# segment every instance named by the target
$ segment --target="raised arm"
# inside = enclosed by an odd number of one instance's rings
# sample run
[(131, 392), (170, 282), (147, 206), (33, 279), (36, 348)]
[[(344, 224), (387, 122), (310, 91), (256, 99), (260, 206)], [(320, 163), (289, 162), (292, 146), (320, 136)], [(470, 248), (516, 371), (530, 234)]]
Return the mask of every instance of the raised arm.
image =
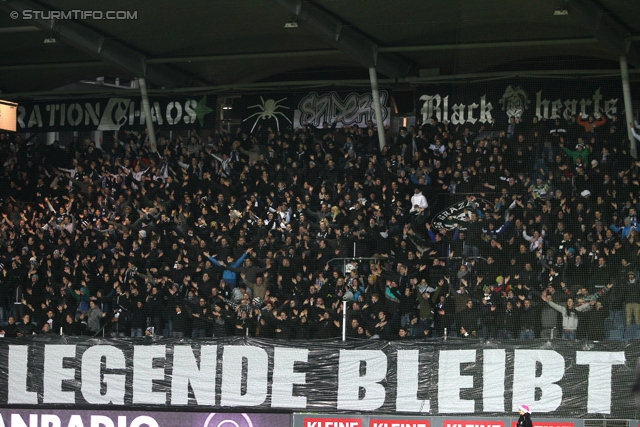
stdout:
[(219, 267), (223, 265), (217, 260), (214, 257), (210, 256), (208, 252), (204, 252), (203, 255), (204, 255), (215, 265)]
[(559, 312), (563, 315), (567, 314), (566, 313), (565, 307), (551, 301), (546, 301), (548, 305), (552, 307), (554, 309)]

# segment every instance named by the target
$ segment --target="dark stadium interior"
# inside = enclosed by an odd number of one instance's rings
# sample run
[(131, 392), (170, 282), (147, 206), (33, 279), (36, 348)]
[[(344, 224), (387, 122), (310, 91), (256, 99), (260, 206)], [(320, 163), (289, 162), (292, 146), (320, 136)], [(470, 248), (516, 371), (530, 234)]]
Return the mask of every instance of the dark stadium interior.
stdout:
[(640, 0), (155, 0), (0, 0), (0, 427), (374, 427), (637, 427), (640, 412), (640, 298)]
[[(635, 276), (640, 267), (637, 237), (640, 179), (636, 154), (638, 85), (640, 58), (640, 8), (635, 1), (438, 2), (434, 1), (234, 0), (148, 3), (110, 2), (108, 8), (95, 2), (7, 0), (0, 3), (0, 89), (4, 99), (18, 102), (18, 133), (1, 134), (3, 220), (0, 255), (4, 270), (0, 322), (12, 314), (18, 328), (70, 335), (208, 337), (247, 335), (283, 339), (340, 337), (346, 300), (349, 338), (426, 339), (454, 336), (489, 339), (576, 338), (594, 341), (640, 338), (640, 294)], [(386, 128), (381, 132), (370, 88), (375, 77)], [(143, 119), (152, 113), (153, 139)], [(146, 110), (145, 80), (153, 102)], [(329, 104), (343, 114), (321, 110)]]
[[(126, 78), (138, 77), (134, 63), (118, 66), (106, 47), (112, 47), (116, 55), (139, 55), (147, 60), (147, 71), (157, 67), (176, 79), (175, 84), (149, 79), (156, 87), (212, 86), (213, 91), (223, 85), (236, 85), (267, 81), (318, 80), (317, 68), (326, 70), (321, 80), (343, 80), (342, 74), (331, 70), (355, 69), (353, 74), (367, 78), (366, 71), (358, 73), (364, 60), (372, 60), (373, 52), (352, 52), (357, 47), (374, 47), (378, 51), (380, 77), (417, 78), (421, 68), (442, 77), (471, 76), (488, 72), (554, 70), (559, 75), (566, 70), (617, 70), (619, 56), (628, 42), (627, 60), (636, 68), (640, 65), (640, 10), (635, 2), (614, 0), (505, 2), (498, 0), (478, 2), (466, 0), (445, 1), (321, 0), (301, 2), (300, 14), (296, 14), (297, 3), (292, 0), (217, 0), (214, 8), (208, 0), (197, 0), (184, 4), (163, 0), (155, 1), (151, 4), (122, 1), (109, 2), (109, 10), (137, 12), (136, 20), (58, 20), (52, 30), (49, 20), (11, 19), (10, 11), (92, 10), (105, 11), (106, 7), (100, 3), (77, 0), (43, 1), (15, 0), (2, 2), (0, 20), (3, 44), (0, 48), (0, 88), (5, 94), (53, 90), (80, 80), (110, 75)], [(45, 44), (42, 40), (53, 35), (59, 42)], [(92, 38), (81, 39), (83, 31), (91, 31)], [(291, 21), (299, 25), (295, 28), (284, 28)], [(555, 15), (556, 10), (566, 10), (568, 15)]]

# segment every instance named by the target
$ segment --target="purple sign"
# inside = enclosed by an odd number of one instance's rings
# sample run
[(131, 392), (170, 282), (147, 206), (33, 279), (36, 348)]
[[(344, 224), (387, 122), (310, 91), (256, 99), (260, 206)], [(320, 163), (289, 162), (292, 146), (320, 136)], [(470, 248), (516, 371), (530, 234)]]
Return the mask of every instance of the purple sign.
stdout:
[(75, 411), (69, 410), (22, 410), (0, 409), (0, 426), (7, 427), (286, 427), (290, 426), (290, 415), (284, 414), (211, 413), (183, 412), (116, 411), (88, 410)]

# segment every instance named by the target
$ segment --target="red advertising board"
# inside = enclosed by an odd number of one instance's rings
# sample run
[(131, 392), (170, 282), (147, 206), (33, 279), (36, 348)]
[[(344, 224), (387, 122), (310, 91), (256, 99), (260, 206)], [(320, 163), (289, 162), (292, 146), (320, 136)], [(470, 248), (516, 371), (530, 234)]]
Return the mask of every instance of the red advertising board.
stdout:
[[(573, 427), (576, 425), (572, 422), (565, 422), (537, 421), (539, 422), (534, 422), (532, 423), (533, 427)], [(512, 426), (510, 427), (517, 427), (517, 422), (512, 422)]]
[(360, 418), (351, 418), (345, 417), (346, 418), (339, 417), (334, 418), (332, 417), (330, 418), (304, 418), (304, 427), (362, 427), (362, 422)]
[(430, 427), (430, 423), (428, 419), (370, 419), (369, 423), (369, 427)]
[(503, 421), (497, 420), (493, 420), (481, 419), (477, 420), (469, 419), (458, 420), (452, 419), (444, 419), (443, 422), (443, 427), (505, 427)]

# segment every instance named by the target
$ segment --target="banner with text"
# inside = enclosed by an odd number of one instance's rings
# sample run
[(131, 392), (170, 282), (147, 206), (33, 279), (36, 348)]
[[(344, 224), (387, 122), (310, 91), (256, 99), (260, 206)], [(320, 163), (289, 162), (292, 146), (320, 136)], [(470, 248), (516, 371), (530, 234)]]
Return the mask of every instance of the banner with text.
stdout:
[(512, 117), (522, 117), (525, 122), (530, 123), (534, 115), (543, 120), (570, 119), (571, 115), (580, 114), (590, 115), (596, 113), (615, 114), (623, 118), (624, 102), (619, 79), (601, 79), (596, 81), (584, 80), (550, 80), (518, 79), (520, 80), (469, 84), (445, 84), (421, 87), (416, 89), (417, 101), (417, 119), (424, 123), (434, 116), (440, 122), (447, 121), (454, 125), (472, 126), (489, 128), (492, 121), (503, 125)]
[[(351, 126), (366, 127), (369, 121), (376, 123), (372, 93), (359, 91), (330, 92), (300, 92), (250, 97), (245, 96), (238, 100), (234, 101), (233, 114), (240, 114), (243, 124), (243, 129), (248, 132), (262, 131), (270, 127), (275, 131), (283, 131), (290, 128), (298, 128), (308, 125), (321, 129), (325, 123), (332, 125), (335, 121), (337, 127)], [(385, 126), (390, 125), (390, 95), (388, 91), (380, 90), (380, 98), (382, 115)]]
[[(131, 128), (138, 130), (146, 125), (146, 118), (140, 97), (120, 95), (109, 98), (56, 101), (44, 101), (33, 103), (20, 103), (17, 110), (17, 131), (97, 131), (114, 131)], [(200, 96), (192, 98), (186, 97), (169, 99), (165, 98), (150, 98), (150, 108), (152, 119), (157, 128), (213, 128), (215, 119), (215, 97)]]
[(610, 418), (634, 418), (636, 412), (632, 389), (635, 379), (635, 365), (640, 353), (640, 343), (635, 341), (598, 343), (529, 341), (525, 343), (493, 342), (489, 345), (469, 340), (388, 342), (382, 341), (348, 342), (331, 341), (313, 342), (283, 342), (239, 337), (207, 341), (171, 340), (90, 340), (54, 337), (25, 340), (3, 339), (0, 343), (0, 406), (15, 405), (77, 407), (191, 407), (198, 410), (255, 412), (262, 411), (354, 412), (386, 414), (503, 416), (511, 414), (524, 402), (539, 416), (579, 418), (594, 415)]
[(73, 410), (39, 409), (30, 410), (22, 409), (6, 409), (0, 409), (0, 426), (5, 427), (165, 427), (271, 427), (277, 426), (288, 427), (291, 423), (291, 416), (286, 414), (248, 413), (166, 412), (133, 411)]
[[(402, 416), (368, 415), (325, 415), (298, 413), (293, 413), (293, 427), (517, 427), (517, 414), (512, 414), (512, 418), (502, 417), (504, 418), (456, 417), (422, 416), (412, 416), (408, 415)], [(535, 416), (532, 423), (533, 427), (585, 427), (584, 419), (567, 419), (563, 418), (543, 419)]]

